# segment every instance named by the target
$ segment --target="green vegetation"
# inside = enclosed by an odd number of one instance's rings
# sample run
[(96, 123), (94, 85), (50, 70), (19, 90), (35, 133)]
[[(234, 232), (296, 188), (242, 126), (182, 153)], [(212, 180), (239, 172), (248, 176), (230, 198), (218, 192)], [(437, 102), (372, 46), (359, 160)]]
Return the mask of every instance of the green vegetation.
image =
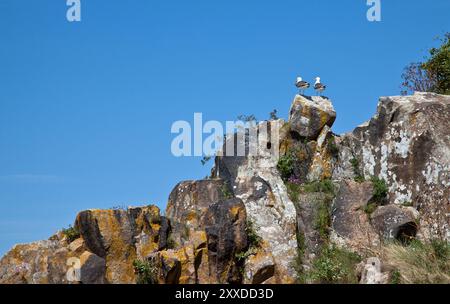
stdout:
[(302, 185), (294, 183), (288, 182), (285, 183), (285, 184), (287, 188), (288, 195), (291, 200), (296, 203), (299, 201), (299, 196), (302, 192)]
[(318, 231), (320, 235), (323, 240), (327, 240), (328, 238), (330, 228), (331, 224), (331, 212), (330, 208), (331, 204), (331, 200), (325, 199), (318, 202), (316, 203), (318, 204), (315, 218), (314, 219), (314, 228)]
[(369, 215), (370, 215), (375, 211), (378, 206), (377, 204), (373, 202), (369, 202), (364, 208), (364, 212), (368, 214)]
[(137, 276), (136, 281), (137, 284), (157, 284), (158, 282), (157, 275), (158, 277), (158, 267), (154, 259), (149, 259), (144, 261), (140, 260), (134, 260), (133, 265), (134, 271)]
[(364, 212), (370, 215), (376, 210), (378, 206), (383, 205), (386, 201), (388, 192), (388, 188), (385, 181), (384, 180), (374, 176), (371, 179), (372, 185), (373, 187), (372, 198), (364, 208)]
[(426, 92), (431, 92), (450, 95), (450, 33), (446, 33), (444, 37), (440, 39), (441, 43), (439, 47), (430, 49), (429, 52), (430, 57), (424, 62), (412, 63), (406, 67), (402, 76), (403, 80), (402, 87), (402, 94), (405, 95), (409, 92), (419, 91)]
[(249, 218), (246, 223), (246, 232), (248, 245), (246, 251), (236, 253), (235, 257), (237, 261), (242, 263), (250, 256), (256, 253), (257, 248), (260, 247), (260, 246), (262, 239), (256, 232), (254, 225), (254, 224)]
[(390, 278), (389, 283), (392, 284), (400, 284), (401, 282), (401, 276), (400, 272), (396, 269), (394, 269), (390, 274)]
[(68, 227), (70, 228), (63, 228), (62, 231), (63, 235), (65, 235), (67, 239), (68, 243), (70, 243), (72, 242), (80, 237), (80, 233), (77, 228), (75, 228), (71, 226)]
[(382, 204), (386, 199), (388, 192), (388, 188), (385, 181), (384, 180), (374, 176), (374, 177), (370, 178), (373, 186), (373, 193), (372, 202), (379, 204)]
[(289, 182), (289, 181), (285, 183), (289, 197), (292, 201), (296, 203), (299, 201), (299, 197), (301, 193), (316, 193), (320, 192), (323, 193), (328, 194), (334, 198), (335, 192), (335, 186), (329, 178), (324, 180), (311, 182), (311, 183), (300, 184)]
[(359, 283), (355, 273), (355, 266), (361, 261), (361, 257), (354, 253), (337, 247), (333, 245), (333, 246), (324, 248), (319, 257), (315, 259), (311, 268), (306, 274), (307, 280), (315, 283), (334, 284), (332, 283), (345, 284), (350, 284)]
[(260, 236), (257, 234), (255, 229), (254, 224), (251, 220), (248, 219), (246, 223), (246, 230), (247, 238), (249, 245), (249, 247), (253, 247), (255, 248), (259, 247), (262, 240)]
[(178, 246), (177, 242), (176, 242), (171, 234), (170, 234), (167, 239), (167, 249), (174, 249)]
[(365, 181), (365, 179), (360, 170), (359, 165), (359, 161), (355, 157), (351, 159), (350, 162), (352, 166), (354, 175), (355, 176), (354, 179), (356, 182), (361, 183)]
[(280, 157), (277, 166), (277, 168), (279, 171), (283, 180), (286, 181), (291, 177), (294, 171), (294, 166), (296, 159), (296, 158), (293, 152), (290, 152)]
[(309, 183), (304, 184), (303, 187), (303, 191), (307, 193), (319, 192), (326, 193), (334, 195), (335, 189), (334, 185), (330, 179), (323, 179), (325, 180), (316, 181)]
[(413, 240), (407, 245), (396, 242), (386, 245), (383, 249), (384, 258), (396, 272), (394, 279), (397, 283), (408, 284), (433, 284), (450, 283), (450, 243), (444, 240), (434, 240), (430, 242), (424, 243), (417, 240)]

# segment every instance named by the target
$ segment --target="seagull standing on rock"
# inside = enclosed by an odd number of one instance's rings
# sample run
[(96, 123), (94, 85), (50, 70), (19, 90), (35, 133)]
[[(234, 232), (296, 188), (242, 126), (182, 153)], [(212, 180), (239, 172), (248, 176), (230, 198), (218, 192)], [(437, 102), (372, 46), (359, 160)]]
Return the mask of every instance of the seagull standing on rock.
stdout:
[(296, 86), (299, 90), (301, 95), (303, 95), (304, 91), (310, 87), (310, 84), (307, 82), (302, 80), (302, 77), (297, 77), (296, 84), (295, 84)]
[(326, 86), (325, 85), (321, 83), (321, 81), (320, 77), (316, 77), (316, 80), (314, 88), (318, 93), (319, 95), (320, 97), (320, 95), (326, 88)]

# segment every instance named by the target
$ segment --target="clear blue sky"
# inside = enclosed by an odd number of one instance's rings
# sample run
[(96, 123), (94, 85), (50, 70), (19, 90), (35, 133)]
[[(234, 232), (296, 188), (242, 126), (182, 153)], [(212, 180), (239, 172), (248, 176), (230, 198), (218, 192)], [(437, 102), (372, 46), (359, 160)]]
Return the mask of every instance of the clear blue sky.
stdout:
[(78, 211), (90, 208), (109, 208), (116, 205), (156, 204), (164, 209), (171, 189), (181, 180), (202, 178), (209, 173), (210, 165), (202, 168), (199, 158), (174, 158), (170, 152), (171, 124), (176, 120), (192, 120), (194, 112), (202, 112), (205, 119), (233, 120), (240, 114), (253, 114), (261, 120), (275, 107), (285, 118), (295, 93), (293, 82), (298, 73), (310, 81), (317, 75), (329, 86), (326, 95), (332, 98), (338, 115), (333, 131), (339, 133), (348, 131), (372, 116), (379, 96), (398, 94), (402, 69), (408, 62), (419, 60), (426, 54), (426, 49), (436, 44), (433, 38), (450, 30), (450, 0), (382, 0), (382, 23), (369, 23), (366, 19), (366, 0), (294, 0), (272, 1), (160, 0), (106, 1), (82, 0), (82, 23), (67, 23), (65, 0), (0, 0), (0, 255), (16, 243), (45, 239), (57, 230), (72, 223)]

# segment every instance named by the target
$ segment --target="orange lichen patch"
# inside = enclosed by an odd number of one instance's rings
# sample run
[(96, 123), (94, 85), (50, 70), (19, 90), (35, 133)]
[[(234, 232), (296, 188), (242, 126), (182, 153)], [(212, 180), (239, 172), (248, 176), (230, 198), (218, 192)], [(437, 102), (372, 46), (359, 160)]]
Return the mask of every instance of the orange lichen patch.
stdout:
[(200, 250), (198, 249), (206, 248), (207, 244), (207, 235), (205, 231), (194, 231), (190, 232), (189, 242), (195, 250)]
[(161, 274), (161, 279), (164, 283), (173, 284), (190, 284), (195, 283), (195, 272), (194, 261), (195, 259), (193, 249), (188, 247), (184, 247), (179, 250), (168, 250), (162, 251), (158, 253), (163, 270)]
[(237, 218), (239, 213), (242, 209), (240, 206), (235, 206), (231, 208), (230, 208), (229, 212), (230, 212), (232, 218)]
[(98, 227), (103, 239), (107, 251), (106, 262), (107, 267), (106, 276), (107, 281), (113, 283), (119, 282), (124, 283), (135, 283), (135, 276), (133, 266), (133, 262), (136, 258), (136, 252), (131, 240), (131, 225), (125, 211), (115, 210), (91, 210), (92, 214), (98, 224)]
[(186, 221), (191, 222), (196, 222), (197, 220), (197, 212), (195, 210), (191, 210), (187, 213), (186, 217)]

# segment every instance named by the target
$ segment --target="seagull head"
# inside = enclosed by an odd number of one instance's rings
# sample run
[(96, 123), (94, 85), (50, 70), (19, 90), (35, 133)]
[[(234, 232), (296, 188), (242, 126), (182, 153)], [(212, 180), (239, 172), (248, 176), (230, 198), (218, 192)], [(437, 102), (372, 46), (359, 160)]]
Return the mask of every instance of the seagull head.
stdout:
[(297, 82), (298, 83), (302, 81), (302, 77), (297, 77), (296, 83)]
[(321, 78), (320, 77), (316, 77), (316, 81), (315, 84), (321, 83)]

